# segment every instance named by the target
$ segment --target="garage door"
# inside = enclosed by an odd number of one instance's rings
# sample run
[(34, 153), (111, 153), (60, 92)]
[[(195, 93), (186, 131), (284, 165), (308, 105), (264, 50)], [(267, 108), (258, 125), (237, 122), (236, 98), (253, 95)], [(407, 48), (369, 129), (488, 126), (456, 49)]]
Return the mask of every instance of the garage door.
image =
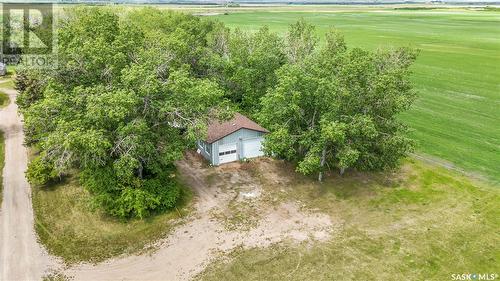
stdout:
[(264, 140), (260, 137), (258, 138), (244, 140), (242, 145), (243, 149), (242, 148), (243, 152), (242, 154), (244, 158), (249, 158), (261, 156), (265, 153), (262, 152), (262, 140)]
[(228, 145), (219, 146), (219, 164), (227, 163), (230, 162), (235, 161), (238, 159), (237, 154), (237, 145), (235, 144), (226, 144)]

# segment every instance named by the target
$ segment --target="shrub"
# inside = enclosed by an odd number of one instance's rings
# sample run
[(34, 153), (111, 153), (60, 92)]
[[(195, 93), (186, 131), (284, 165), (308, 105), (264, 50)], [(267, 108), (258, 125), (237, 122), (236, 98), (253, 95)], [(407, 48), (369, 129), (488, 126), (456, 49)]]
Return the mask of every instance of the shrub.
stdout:
[(54, 168), (53, 164), (44, 160), (42, 156), (38, 156), (29, 163), (26, 173), (26, 175), (29, 183), (35, 185), (43, 185), (54, 179), (58, 177), (58, 174)]
[(83, 186), (89, 190), (93, 195), (92, 202), (95, 207), (102, 207), (103, 210), (110, 215), (122, 218), (143, 218), (148, 216), (153, 212), (158, 212), (167, 210), (173, 208), (181, 195), (181, 190), (176, 181), (169, 177), (169, 173), (165, 172), (146, 179), (136, 179), (134, 184), (126, 183), (128, 184), (121, 183), (111, 167), (95, 169), (87, 169), (82, 172), (80, 176), (80, 180)]

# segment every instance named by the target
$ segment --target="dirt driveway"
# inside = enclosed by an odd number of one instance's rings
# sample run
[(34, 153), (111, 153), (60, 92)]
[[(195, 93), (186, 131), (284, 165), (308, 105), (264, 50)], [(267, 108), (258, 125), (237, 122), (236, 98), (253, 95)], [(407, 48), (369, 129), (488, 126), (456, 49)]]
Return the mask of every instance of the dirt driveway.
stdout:
[(25, 178), (24, 172), (27, 166), (27, 151), (23, 144), (24, 139), (21, 120), (17, 113), (17, 107), (14, 102), (17, 92), (9, 89), (0, 89), (2, 91), (8, 94), (11, 102), (9, 106), (0, 110), (0, 128), (5, 134), (5, 165), (3, 173), (3, 199), (0, 214), (0, 280), (8, 281), (41, 280), (45, 271), (52, 263), (49, 257), (37, 241), (33, 226), (33, 213), (31, 201), (31, 189)]
[(189, 280), (202, 271), (210, 261), (240, 246), (245, 247), (265, 247), (284, 240), (301, 241), (312, 239), (328, 239), (333, 225), (328, 216), (317, 213), (307, 213), (300, 211), (298, 206), (292, 203), (280, 203), (273, 207), (266, 209), (262, 209), (260, 215), (254, 219), (253, 213), (248, 215), (249, 222), (242, 225), (249, 226), (242, 229), (237, 227), (228, 229), (232, 218), (221, 218), (219, 214), (226, 214), (236, 207), (251, 205), (257, 208), (261, 207), (258, 198), (263, 197), (261, 188), (255, 178), (237, 167), (223, 169), (204, 167), (196, 155), (190, 154), (187, 159), (178, 163), (178, 167), (184, 179), (195, 191), (197, 195), (194, 212), (185, 219), (185, 223), (179, 227), (164, 240), (158, 250), (150, 255), (131, 256), (118, 258), (96, 265), (86, 264), (78, 265), (65, 271), (64, 274), (78, 280)]
[[(264, 192), (257, 179), (236, 164), (218, 168), (206, 167), (196, 154), (188, 154), (187, 159), (178, 163), (178, 167), (186, 183), (193, 188), (197, 196), (193, 213), (184, 219), (185, 223), (180, 226), (158, 245), (158, 250), (152, 254), (120, 257), (96, 265), (82, 264), (68, 268), (62, 273), (77, 280), (189, 280), (202, 271), (210, 261), (238, 247), (266, 247), (274, 243), (286, 240), (299, 242), (311, 239), (320, 240), (328, 238), (334, 226), (329, 217), (323, 214), (302, 212), (296, 204), (289, 202), (276, 203), (272, 208), (264, 207)], [(60, 268), (56, 260), (50, 257), (38, 243), (33, 227), (33, 212), (31, 202), (31, 191), (24, 174), (27, 164), (27, 151), (23, 144), (22, 122), (17, 113), (17, 106), (13, 103), (0, 111), (0, 129), (5, 132), (6, 149), (3, 185), (3, 200), (0, 215), (0, 256), (1, 280), (41, 280), (48, 269)], [(2, 89), (14, 101), (16, 94), (15, 90)]]

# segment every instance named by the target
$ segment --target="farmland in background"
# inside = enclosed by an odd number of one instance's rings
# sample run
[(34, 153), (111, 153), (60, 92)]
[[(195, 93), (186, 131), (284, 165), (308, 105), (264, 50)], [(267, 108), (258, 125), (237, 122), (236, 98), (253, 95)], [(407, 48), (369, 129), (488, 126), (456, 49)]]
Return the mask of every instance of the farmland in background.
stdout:
[[(427, 9), (415, 7), (394, 8), (390, 7), (319, 7), (304, 6), (303, 11), (299, 7), (281, 8), (229, 10), (214, 16), (230, 27), (253, 31), (266, 24), (273, 30), (282, 33), (286, 32), (288, 25), (302, 17), (317, 27), (318, 35), (322, 36), (330, 26), (334, 26), (342, 32), (350, 46), (371, 49), (388, 49), (401, 46), (408, 46), (420, 49), (420, 54), (413, 68), (413, 78), (419, 97), (413, 109), (402, 117), (413, 130), (412, 135), (418, 142), (417, 153), (440, 158), (459, 168), (485, 176), (498, 183), (500, 179), (500, 81), (500, 12), (492, 10), (449, 9)], [(216, 13), (216, 9), (206, 11)]]

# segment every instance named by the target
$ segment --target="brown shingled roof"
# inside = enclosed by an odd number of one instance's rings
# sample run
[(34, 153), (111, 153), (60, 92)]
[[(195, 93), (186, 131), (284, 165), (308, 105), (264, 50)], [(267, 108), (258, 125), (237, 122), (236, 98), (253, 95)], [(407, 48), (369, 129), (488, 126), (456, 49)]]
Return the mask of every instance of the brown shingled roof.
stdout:
[(234, 117), (230, 120), (225, 122), (220, 123), (219, 121), (214, 121), (209, 124), (207, 132), (208, 132), (208, 136), (206, 140), (207, 143), (212, 143), (240, 129), (245, 128), (251, 130), (267, 133), (270, 132), (264, 128), (240, 113), (235, 113)]

